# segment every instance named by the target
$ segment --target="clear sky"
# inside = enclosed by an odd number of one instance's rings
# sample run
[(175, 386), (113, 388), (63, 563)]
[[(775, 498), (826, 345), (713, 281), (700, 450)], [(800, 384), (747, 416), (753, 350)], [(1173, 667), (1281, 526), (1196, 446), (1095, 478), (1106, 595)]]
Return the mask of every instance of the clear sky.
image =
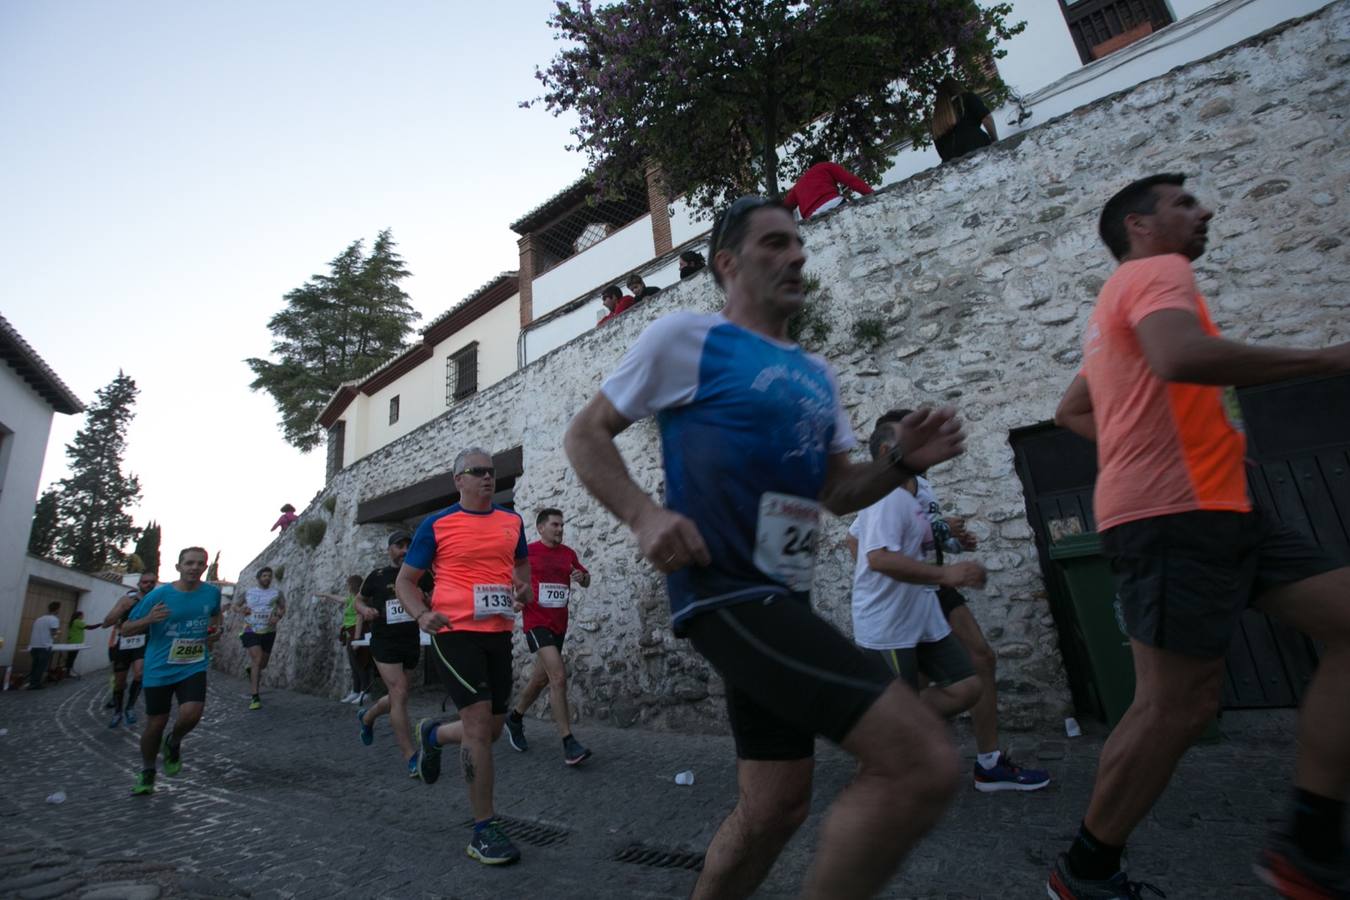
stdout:
[[(193, 543), (223, 551), (221, 577), (231, 578), (265, 546), (282, 502), (302, 509), (323, 485), (323, 450), (303, 456), (283, 442), (269, 395), (252, 393), (245, 358), (269, 353), (267, 323), (287, 292), (318, 272), (351, 241), (390, 227), (412, 274), (403, 285), (426, 322), (519, 259), (509, 223), (580, 176), (585, 160), (566, 149), (569, 122), (516, 104), (540, 92), (532, 73), (556, 52), (547, 0), (505, 0), (499, 3), (318, 0), (234, 0), (214, 3), (13, 0), (0, 4), (0, 248), (4, 315), (85, 403), (122, 368), (141, 388), (124, 467), (143, 483), (136, 524), (158, 519), (163, 528), (163, 577), (171, 577), (176, 549)], [(64, 450), (83, 418), (55, 416), (43, 477), (44, 486), (67, 474)]]

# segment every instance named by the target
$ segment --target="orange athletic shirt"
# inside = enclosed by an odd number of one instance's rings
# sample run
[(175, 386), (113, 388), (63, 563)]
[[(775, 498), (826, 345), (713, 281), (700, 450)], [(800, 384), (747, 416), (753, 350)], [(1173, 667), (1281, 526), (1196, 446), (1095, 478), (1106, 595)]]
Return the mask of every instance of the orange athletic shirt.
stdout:
[(1208, 335), (1219, 334), (1197, 289), (1189, 261), (1180, 254), (1168, 254), (1123, 263), (1102, 288), (1089, 322), (1083, 344), (1083, 372), (1089, 389), (1097, 433), (1098, 469), (1094, 501), (1098, 531), (1134, 520), (1198, 510), (1250, 511), (1244, 468), (1245, 438), (1226, 413), (1222, 387), (1164, 381), (1150, 370), (1134, 329), (1141, 320), (1160, 309), (1181, 309), (1195, 314)]
[(450, 619), (450, 630), (485, 632), (511, 631), (515, 625), (515, 613), (507, 607), (505, 614), (475, 615), (475, 586), (512, 586), (515, 562), (529, 558), (522, 519), (515, 512), (496, 506), (482, 512), (466, 510), (457, 504), (424, 518), (414, 535), (404, 562), (411, 567), (431, 570), (435, 581), (430, 607)]

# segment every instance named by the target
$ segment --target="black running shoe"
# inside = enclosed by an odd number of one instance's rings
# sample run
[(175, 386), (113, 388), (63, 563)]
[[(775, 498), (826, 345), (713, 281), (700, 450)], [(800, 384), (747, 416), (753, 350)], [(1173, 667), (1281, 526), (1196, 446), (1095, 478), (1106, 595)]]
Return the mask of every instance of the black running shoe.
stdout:
[(528, 748), (528, 744), (524, 734), (523, 719), (516, 719), (513, 713), (508, 713), (505, 722), (510, 745), (518, 752), (525, 752)]
[(419, 778), (426, 784), (433, 784), (438, 780), (441, 770), (441, 747), (432, 745), (431, 739), (440, 723), (436, 720), (431, 718), (425, 718), (418, 721), (416, 727), (416, 737), (420, 748), (417, 757), (416, 771)]
[(563, 741), (564, 757), (565, 763), (569, 766), (576, 766), (583, 762), (591, 756), (591, 751), (569, 734)]
[(1144, 889), (1150, 890), (1154, 896), (1165, 898), (1165, 894), (1155, 886), (1144, 882), (1133, 882), (1128, 880), (1123, 871), (1103, 880), (1082, 879), (1073, 874), (1068, 865), (1067, 854), (1061, 853), (1046, 883), (1047, 896), (1053, 900), (1144, 900)]
[(501, 828), (498, 822), (494, 820), (481, 830), (475, 832), (467, 848), (467, 854), (481, 863), (489, 865), (503, 865), (513, 863), (520, 859), (520, 852)]

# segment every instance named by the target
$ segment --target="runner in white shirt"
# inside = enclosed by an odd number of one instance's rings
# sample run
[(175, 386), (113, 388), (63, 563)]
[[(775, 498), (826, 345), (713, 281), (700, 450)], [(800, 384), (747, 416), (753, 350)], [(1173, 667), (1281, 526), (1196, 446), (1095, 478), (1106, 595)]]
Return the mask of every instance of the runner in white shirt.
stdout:
[(258, 587), (247, 589), (243, 598), (236, 602), (234, 609), (244, 616), (245, 622), (240, 638), (242, 644), (249, 656), (250, 662), (246, 669), (250, 679), (251, 697), (249, 710), (261, 709), (260, 688), (262, 673), (267, 665), (276, 636), (276, 625), (285, 614), (286, 608), (285, 598), (280, 590), (272, 587), (273, 569), (265, 566), (257, 572)]

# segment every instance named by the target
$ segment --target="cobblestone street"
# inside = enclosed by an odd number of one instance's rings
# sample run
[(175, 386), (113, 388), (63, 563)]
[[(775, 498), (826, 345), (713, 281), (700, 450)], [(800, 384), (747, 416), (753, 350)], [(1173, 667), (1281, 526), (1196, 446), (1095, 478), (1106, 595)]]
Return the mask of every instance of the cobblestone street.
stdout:
[[(559, 898), (685, 897), (696, 875), (689, 868), (647, 865), (618, 859), (634, 844), (697, 857), (736, 796), (730, 738), (615, 729), (582, 722), (575, 731), (596, 755), (580, 769), (566, 769), (550, 722), (529, 720), (530, 753), (516, 754), (503, 739), (496, 748), (498, 809), (524, 853), (520, 865), (498, 869), (481, 866), (464, 855), (470, 817), (461, 783), (449, 762), (440, 782), (430, 788), (404, 776), (387, 718), (378, 723), (374, 747), (360, 745), (352, 706), (299, 693), (267, 691), (262, 711), (249, 713), (244, 682), (212, 671), (205, 719), (184, 744), (182, 775), (160, 779), (153, 797), (128, 794), (139, 763), (134, 729), (107, 727), (105, 678), (94, 676), (41, 691), (0, 693), (0, 882), (0, 897), (140, 898), (201, 896), (304, 897), (485, 897), (527, 893)], [(1293, 750), (1293, 714), (1283, 711), (1226, 715), (1222, 743), (1193, 749), (1168, 795), (1137, 834), (1130, 848), (1130, 870), (1178, 898), (1265, 898), (1249, 868), (1265, 832), (1283, 813)], [(1011, 735), (1015, 755), (1051, 769), (1057, 781), (1042, 793), (985, 795), (963, 788), (940, 828), (919, 847), (883, 895), (894, 898), (1039, 898), (1048, 863), (1070, 838), (1084, 809), (1101, 738)], [(758, 897), (791, 897), (802, 880), (826, 803), (848, 779), (851, 767), (843, 753), (821, 743), (813, 815), (776, 865)], [(439, 707), (438, 695), (417, 693), (413, 715), (429, 715)], [(673, 775), (687, 768), (696, 772), (692, 788), (673, 784)], [(963, 730), (958, 735), (963, 758), (973, 758), (974, 744)], [(61, 805), (43, 801), (57, 790), (67, 794)]]

